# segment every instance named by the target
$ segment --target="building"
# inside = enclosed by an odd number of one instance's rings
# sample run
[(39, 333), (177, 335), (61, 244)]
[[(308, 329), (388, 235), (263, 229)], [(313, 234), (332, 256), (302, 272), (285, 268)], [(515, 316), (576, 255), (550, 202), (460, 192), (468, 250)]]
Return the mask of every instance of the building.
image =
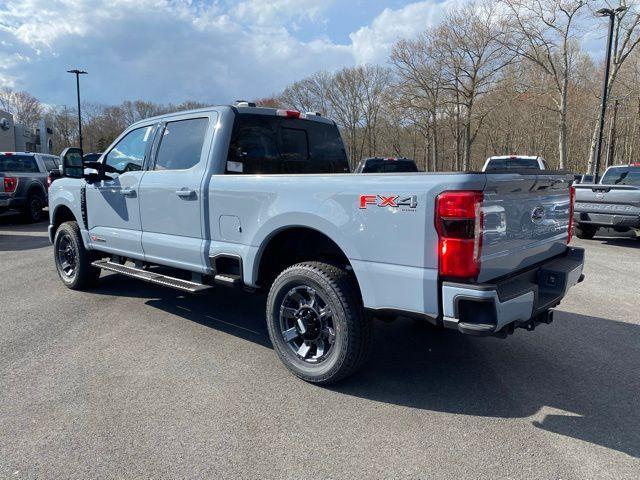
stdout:
[(0, 110), (0, 151), (18, 151), (48, 153), (53, 153), (53, 130), (51, 126), (45, 119), (41, 119), (35, 132), (24, 125), (14, 123), (13, 114)]

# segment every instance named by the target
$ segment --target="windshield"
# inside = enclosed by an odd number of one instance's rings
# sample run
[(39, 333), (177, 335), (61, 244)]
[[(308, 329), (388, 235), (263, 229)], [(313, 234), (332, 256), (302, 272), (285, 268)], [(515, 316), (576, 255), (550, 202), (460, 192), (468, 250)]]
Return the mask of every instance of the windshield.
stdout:
[(0, 172), (25, 173), (36, 173), (39, 171), (34, 157), (29, 155), (12, 155), (0, 154)]
[(490, 159), (486, 169), (488, 171), (511, 169), (540, 169), (537, 159), (517, 157), (511, 157), (509, 158), (498, 158)]
[(640, 167), (633, 167), (626, 166), (622, 167), (612, 167), (607, 170), (601, 181), (601, 184), (608, 185), (627, 185), (640, 186)]

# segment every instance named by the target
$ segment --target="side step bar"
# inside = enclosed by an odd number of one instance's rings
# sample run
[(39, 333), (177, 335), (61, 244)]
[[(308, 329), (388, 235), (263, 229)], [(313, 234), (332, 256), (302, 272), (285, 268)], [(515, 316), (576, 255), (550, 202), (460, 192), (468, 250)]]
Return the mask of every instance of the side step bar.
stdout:
[(214, 282), (219, 285), (230, 287), (240, 287), (242, 284), (242, 280), (240, 276), (231, 274), (216, 274), (214, 277)]
[(190, 293), (196, 293), (210, 290), (214, 286), (194, 282), (165, 275), (156, 273), (139, 268), (124, 265), (108, 260), (99, 260), (91, 263), (94, 267), (118, 273), (152, 283), (166, 286)]

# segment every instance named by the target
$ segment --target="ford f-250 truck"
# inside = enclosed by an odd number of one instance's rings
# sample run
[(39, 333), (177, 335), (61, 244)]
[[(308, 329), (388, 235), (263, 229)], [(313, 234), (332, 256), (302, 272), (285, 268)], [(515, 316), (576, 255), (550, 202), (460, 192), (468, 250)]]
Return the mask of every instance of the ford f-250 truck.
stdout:
[(592, 239), (600, 228), (611, 228), (622, 233), (633, 229), (636, 233), (636, 238), (640, 240), (640, 164), (630, 164), (609, 167), (598, 184), (579, 184), (575, 186), (575, 209), (574, 216), (576, 237), (587, 239)]
[(337, 124), (316, 114), (256, 107), (246, 103), (154, 117), (132, 125), (107, 149), (98, 162), (83, 164), (80, 149), (69, 148), (63, 153), (62, 178), (53, 183), (50, 190), (50, 233), (57, 270), (66, 287), (80, 290), (94, 285), (102, 269), (190, 292), (201, 292), (217, 285), (267, 291), (266, 319), (271, 340), (278, 356), (294, 374), (307, 381), (326, 384), (347, 376), (363, 364), (370, 346), (372, 317), (409, 316), (466, 334), (506, 336), (517, 327), (529, 329), (552, 320), (552, 309), (582, 277), (584, 250), (568, 246), (571, 230), (571, 174), (554, 172), (351, 174)]

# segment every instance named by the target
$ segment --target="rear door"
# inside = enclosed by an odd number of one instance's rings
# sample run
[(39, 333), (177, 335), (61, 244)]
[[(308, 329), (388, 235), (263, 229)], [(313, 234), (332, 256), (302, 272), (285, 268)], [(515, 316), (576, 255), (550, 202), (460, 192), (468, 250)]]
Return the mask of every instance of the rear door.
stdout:
[(209, 153), (217, 116), (216, 112), (207, 112), (173, 117), (161, 125), (154, 149), (154, 158), (140, 185), (140, 203), (142, 230), (142, 243), (147, 261), (189, 270), (205, 271), (207, 263), (204, 257), (202, 218), (204, 178), (207, 171)]
[(87, 218), (91, 243), (97, 249), (139, 259), (144, 259), (141, 240), (142, 236), (139, 205), (139, 183), (144, 174), (145, 159), (149, 156), (153, 142), (155, 126), (153, 124), (133, 128), (124, 133), (110, 149), (104, 157), (104, 164), (114, 171), (106, 174), (111, 178), (86, 185)]
[(506, 173), (504, 174), (487, 174), (482, 210), (483, 214), (483, 228), (481, 258), (481, 267), (478, 281), (483, 282), (507, 275), (562, 253), (566, 250), (570, 211), (570, 187), (573, 177), (569, 174), (552, 174)]

